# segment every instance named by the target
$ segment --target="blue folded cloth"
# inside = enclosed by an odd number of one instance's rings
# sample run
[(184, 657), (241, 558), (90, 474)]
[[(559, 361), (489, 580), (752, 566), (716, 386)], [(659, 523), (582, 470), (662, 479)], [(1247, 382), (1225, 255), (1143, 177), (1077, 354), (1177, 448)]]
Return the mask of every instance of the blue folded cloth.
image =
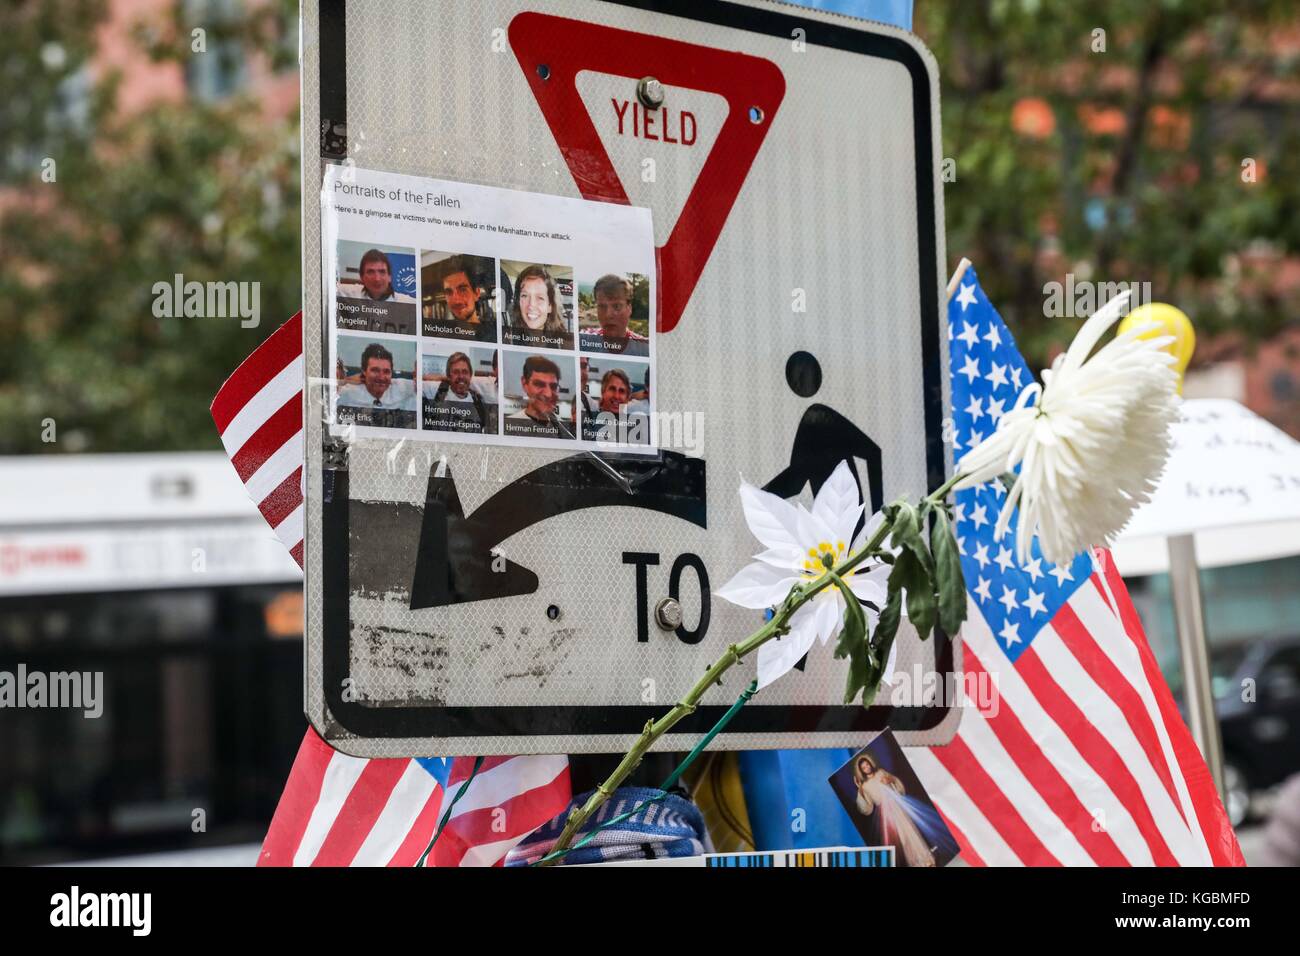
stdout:
[[(577, 864), (699, 855), (713, 851), (701, 812), (691, 801), (673, 792), (662, 799), (648, 804), (628, 818), (598, 832), (591, 842), (563, 857), (560, 864)], [(583, 805), (594, 790), (575, 796), (568, 808), (549, 822), (530, 834), (506, 855), (505, 866), (526, 866), (538, 861), (551, 851), (572, 809)], [(570, 845), (578, 843), (595, 828), (661, 793), (655, 788), (628, 787), (618, 789), (575, 836)]]

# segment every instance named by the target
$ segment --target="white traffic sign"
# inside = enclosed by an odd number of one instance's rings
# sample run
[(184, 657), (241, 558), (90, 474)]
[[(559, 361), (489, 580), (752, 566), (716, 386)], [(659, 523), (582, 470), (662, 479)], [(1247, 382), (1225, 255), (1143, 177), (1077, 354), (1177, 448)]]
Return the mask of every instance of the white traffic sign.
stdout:
[[(759, 549), (743, 521), (737, 489), (742, 479), (805, 503), (840, 460), (851, 459), (869, 506), (938, 487), (948, 466), (941, 428), (947, 409), (938, 97), (935, 63), (914, 36), (895, 29), (772, 4), (560, 2), (534, 13), (516, 0), (465, 3), (319, 1), (304, 4), (304, 351), (309, 377), (306, 490), (307, 716), (332, 745), (360, 756), (620, 752), (761, 618), (711, 595)], [(919, 688), (894, 707), (885, 689), (870, 708), (842, 703), (846, 665), (819, 644), (804, 664), (750, 701), (716, 743), (727, 748), (847, 746), (888, 725), (906, 745), (946, 742), (959, 716), (949, 700), (918, 707)], [(754, 676), (749, 660), (659, 747), (684, 750), (700, 738)], [(899, 672), (957, 673), (960, 650), (943, 635), (923, 644), (905, 628), (899, 639)]]

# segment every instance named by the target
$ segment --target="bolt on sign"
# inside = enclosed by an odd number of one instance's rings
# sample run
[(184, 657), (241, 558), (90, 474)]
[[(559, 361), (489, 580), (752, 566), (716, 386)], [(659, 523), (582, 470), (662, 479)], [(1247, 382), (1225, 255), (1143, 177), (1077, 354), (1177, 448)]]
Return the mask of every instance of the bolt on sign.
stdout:
[[(684, 693), (710, 663), (763, 622), (760, 615), (715, 599), (712, 591), (757, 553), (736, 492), (742, 480), (806, 504), (840, 460), (850, 460), (867, 506), (938, 487), (946, 473), (942, 206), (936, 66), (914, 36), (891, 28), (777, 4), (562, 0), (537, 13), (518, 1), (321, 0), (303, 5), (304, 177), (304, 350), (308, 375), (306, 499), (306, 714), (333, 746), (358, 756), (619, 752)], [(846, 665), (823, 646), (743, 708), (715, 745), (730, 748), (847, 746), (888, 725), (908, 745), (946, 742), (960, 717), (944, 688), (960, 674), (959, 648), (943, 634), (925, 643), (903, 628), (893, 680), (868, 707), (842, 704)], [(748, 660), (659, 746), (680, 751), (696, 743), (755, 676)]]

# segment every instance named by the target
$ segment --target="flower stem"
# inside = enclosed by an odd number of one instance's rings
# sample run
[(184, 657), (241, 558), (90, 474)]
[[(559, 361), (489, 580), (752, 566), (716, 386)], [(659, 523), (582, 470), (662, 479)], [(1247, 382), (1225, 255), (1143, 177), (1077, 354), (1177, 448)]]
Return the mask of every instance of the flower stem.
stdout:
[[(844, 577), (867, 558), (878, 551), (892, 529), (892, 522), (884, 521), (862, 547), (808, 585), (796, 585), (768, 622), (740, 643), (730, 645), (725, 654), (712, 664), (681, 700), (666, 714), (657, 720), (647, 722), (640, 736), (610, 776), (598, 786), (582, 807), (573, 811), (551, 851), (539, 866), (553, 866), (586, 822), (634, 770), (654, 743), (680, 721), (694, 712), (704, 694), (733, 666), (767, 642), (787, 632), (789, 621), (798, 610), (826, 588), (834, 585), (834, 576)], [(941, 503), (964, 475), (954, 475), (924, 500), (932, 505)]]

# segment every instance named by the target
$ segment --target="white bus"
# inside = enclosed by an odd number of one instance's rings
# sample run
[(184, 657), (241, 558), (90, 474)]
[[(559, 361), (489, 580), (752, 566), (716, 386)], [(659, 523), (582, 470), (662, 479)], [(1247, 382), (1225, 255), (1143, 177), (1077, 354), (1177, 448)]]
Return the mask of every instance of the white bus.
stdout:
[(228, 459), (222, 453), (0, 457), (0, 674), (102, 674), (102, 715), (93, 718), (82, 709), (6, 705), (0, 708), (0, 863), (52, 863), (255, 843), (263, 837), (305, 726), (302, 714), (301, 573), (246, 495)]

